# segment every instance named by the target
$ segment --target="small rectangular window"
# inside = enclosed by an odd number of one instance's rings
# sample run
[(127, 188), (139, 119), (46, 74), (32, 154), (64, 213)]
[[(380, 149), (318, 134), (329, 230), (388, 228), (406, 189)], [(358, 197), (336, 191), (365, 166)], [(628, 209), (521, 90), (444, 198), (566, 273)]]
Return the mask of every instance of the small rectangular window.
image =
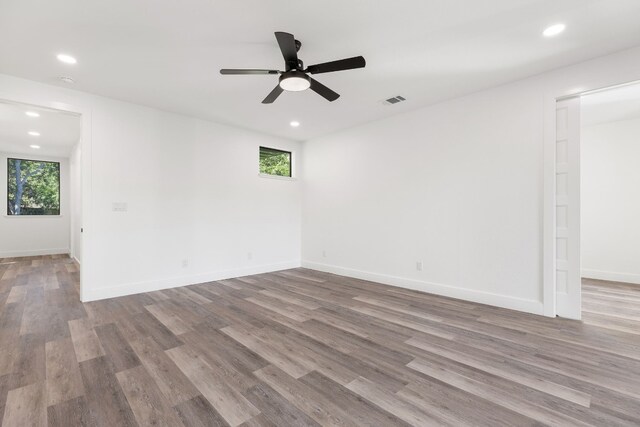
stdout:
[(292, 171), (291, 152), (265, 147), (260, 147), (259, 166), (259, 170), (261, 174), (289, 177), (292, 177)]
[(7, 215), (60, 215), (60, 162), (55, 162), (8, 158), (7, 171), (8, 171), (7, 188), (8, 203), (7, 210)]

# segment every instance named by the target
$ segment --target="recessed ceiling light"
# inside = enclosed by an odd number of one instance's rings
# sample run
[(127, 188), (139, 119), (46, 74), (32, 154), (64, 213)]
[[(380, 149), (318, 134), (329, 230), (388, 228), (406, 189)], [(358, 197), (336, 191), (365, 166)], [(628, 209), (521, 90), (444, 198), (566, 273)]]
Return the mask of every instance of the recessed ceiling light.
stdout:
[(40, 117), (40, 114), (36, 112), (30, 111), (25, 112), (26, 115), (30, 117)]
[(65, 54), (58, 54), (57, 57), (58, 60), (64, 63), (69, 64), (76, 64), (77, 62), (76, 58), (75, 58), (72, 56)]
[(300, 122), (296, 121), (291, 121), (290, 124), (291, 127), (296, 127), (300, 126)]
[(40, 133), (36, 131), (29, 131), (28, 134), (32, 136), (40, 136)]
[(561, 33), (566, 29), (566, 25), (562, 23), (557, 23), (559, 24), (555, 24), (548, 27), (543, 31), (543, 35), (546, 37), (553, 37), (560, 34)]
[(63, 82), (68, 84), (72, 84), (76, 82), (75, 81), (72, 77), (64, 76), (60, 76), (59, 79)]
[(38, 145), (30, 145), (30, 148), (35, 149), (40, 149), (40, 146)]

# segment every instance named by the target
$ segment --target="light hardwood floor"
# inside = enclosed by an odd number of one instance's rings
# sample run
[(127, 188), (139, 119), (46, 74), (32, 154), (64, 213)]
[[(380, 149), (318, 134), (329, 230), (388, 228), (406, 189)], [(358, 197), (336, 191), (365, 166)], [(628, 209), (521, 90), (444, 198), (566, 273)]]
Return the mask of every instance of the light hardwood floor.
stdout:
[(584, 283), (585, 322), (545, 318), (302, 269), (271, 273), (83, 304), (78, 301), (78, 267), (64, 256), (0, 260), (0, 417), (4, 426), (147, 425), (188, 426), (222, 425), (265, 426), (336, 425), (340, 426), (445, 425), (457, 426), (594, 425), (640, 425), (640, 287), (591, 281)]

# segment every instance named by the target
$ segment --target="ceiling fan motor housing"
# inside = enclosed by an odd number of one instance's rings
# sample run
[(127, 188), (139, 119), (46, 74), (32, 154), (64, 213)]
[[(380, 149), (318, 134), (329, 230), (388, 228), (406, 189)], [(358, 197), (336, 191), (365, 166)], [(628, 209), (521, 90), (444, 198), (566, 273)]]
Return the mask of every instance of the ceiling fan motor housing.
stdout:
[[(285, 60), (285, 69), (288, 71), (296, 69), (301, 70), (305, 69), (304, 68), (303, 62), (299, 58), (295, 58), (298, 60), (293, 60), (291, 61)], [(300, 51), (302, 44), (298, 39), (294, 40), (294, 41), (296, 53)]]

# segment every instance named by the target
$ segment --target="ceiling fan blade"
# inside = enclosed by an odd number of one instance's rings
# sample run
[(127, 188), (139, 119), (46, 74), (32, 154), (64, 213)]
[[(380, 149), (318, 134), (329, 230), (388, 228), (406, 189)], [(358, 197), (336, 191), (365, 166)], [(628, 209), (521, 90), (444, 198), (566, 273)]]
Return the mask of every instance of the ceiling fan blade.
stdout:
[(298, 64), (297, 50), (294, 35), (284, 32), (274, 32), (275, 36), (277, 40), (287, 66), (286, 68), (288, 72), (288, 70), (297, 68)]
[(309, 66), (306, 71), (315, 74), (331, 72), (354, 69), (361, 68), (365, 67), (366, 63), (365, 59), (361, 56), (355, 57), (339, 60), (318, 64)]
[(334, 101), (340, 97), (340, 95), (312, 78), (310, 78), (311, 84), (310, 89), (314, 91), (326, 99), (331, 102)]
[(277, 85), (267, 96), (262, 102), (264, 104), (270, 104), (274, 102), (284, 90), (279, 86), (281, 85)]
[(251, 69), (221, 69), (219, 74), (228, 75), (260, 75), (275, 74), (279, 74), (278, 70)]

